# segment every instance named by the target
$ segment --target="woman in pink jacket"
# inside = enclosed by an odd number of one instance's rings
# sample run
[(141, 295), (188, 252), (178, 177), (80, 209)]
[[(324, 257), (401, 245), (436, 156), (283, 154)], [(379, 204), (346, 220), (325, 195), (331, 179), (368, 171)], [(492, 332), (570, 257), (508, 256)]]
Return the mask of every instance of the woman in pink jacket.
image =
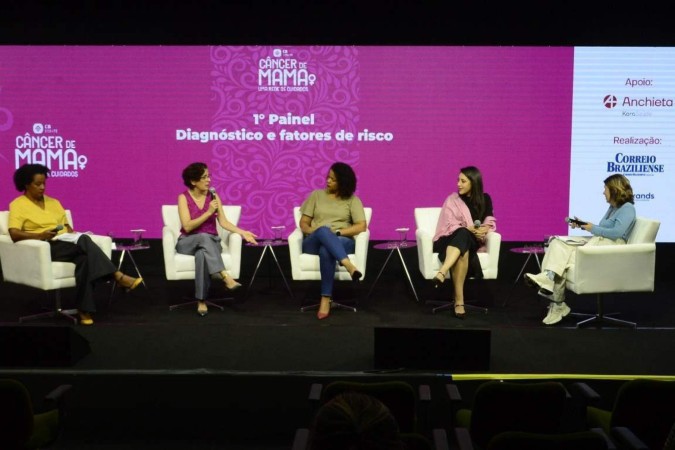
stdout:
[(462, 320), (465, 316), (463, 285), (466, 277), (482, 278), (482, 271), (477, 253), (485, 250), (486, 235), (496, 229), (496, 221), (493, 215), (492, 201), (489, 195), (483, 192), (483, 185), (482, 176), (478, 168), (471, 166), (460, 169), (457, 184), (458, 192), (450, 194), (444, 203), (440, 214), (434, 238), (434, 252), (438, 254), (442, 265), (433, 280), (436, 289), (443, 284), (449, 270), (453, 279), (455, 299), (454, 310), (454, 315)]

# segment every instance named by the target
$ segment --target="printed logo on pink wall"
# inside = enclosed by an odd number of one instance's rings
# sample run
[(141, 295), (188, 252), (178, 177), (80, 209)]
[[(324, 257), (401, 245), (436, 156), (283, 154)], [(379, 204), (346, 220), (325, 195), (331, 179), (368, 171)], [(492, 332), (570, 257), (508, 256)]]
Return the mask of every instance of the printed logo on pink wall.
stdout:
[(213, 101), (215, 106), (211, 132), (227, 131), (213, 145), (209, 165), (215, 187), (222, 195), (225, 203), (242, 205), (243, 209), (240, 224), (243, 228), (254, 227), (263, 238), (271, 235), (271, 226), (285, 225), (289, 231), (294, 228), (292, 208), (301, 204), (311, 191), (324, 186), (328, 169), (333, 162), (342, 161), (356, 167), (360, 158), (355, 141), (339, 139), (339, 133), (356, 133), (359, 119), (359, 77), (358, 49), (351, 47), (211, 47)]

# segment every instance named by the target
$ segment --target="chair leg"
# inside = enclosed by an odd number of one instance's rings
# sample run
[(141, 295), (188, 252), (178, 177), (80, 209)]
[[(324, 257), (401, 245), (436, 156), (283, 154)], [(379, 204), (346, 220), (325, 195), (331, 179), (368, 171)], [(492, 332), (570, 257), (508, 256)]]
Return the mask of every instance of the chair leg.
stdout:
[(23, 316), (19, 318), (19, 322), (22, 323), (26, 321), (38, 320), (46, 317), (52, 318), (61, 316), (71, 320), (76, 325), (78, 321), (77, 317), (78, 311), (77, 309), (69, 309), (65, 310), (61, 310), (45, 312), (27, 316)]
[(37, 320), (48, 317), (52, 318), (61, 316), (70, 319), (76, 325), (78, 321), (77, 314), (78, 316), (78, 309), (63, 309), (61, 302), (61, 294), (60, 290), (56, 290), (54, 294), (55, 296), (55, 306), (54, 310), (36, 314), (27, 316), (23, 316), (19, 318), (19, 323), (23, 323), (24, 321)]
[[(433, 305), (440, 305), (432, 308), (432, 315), (439, 311), (452, 308), (454, 311), (454, 304), (455, 304), (454, 300), (449, 302), (443, 301), (430, 300), (426, 300), (424, 304)], [(489, 309), (485, 307), (482, 307), (471, 304), (465, 302), (464, 305), (465, 309), (468, 309), (480, 311), (487, 315)]]
[[(335, 301), (331, 301), (331, 309), (336, 309), (334, 308), (350, 310), (354, 312), (357, 312), (357, 308), (354, 306), (346, 305)], [(300, 310), (301, 312), (305, 312), (309, 310), (314, 310), (319, 308), (320, 304), (321, 303), (318, 303), (314, 304), (305, 306), (301, 306)]]
[(572, 315), (585, 317), (589, 317), (576, 324), (576, 328), (579, 328), (594, 325), (601, 325), (605, 323), (612, 325), (626, 326), (634, 328), (638, 327), (636, 323), (615, 318), (610, 316), (619, 313), (612, 313), (606, 314), (604, 311), (602, 294), (597, 294), (596, 300), (597, 304), (597, 314), (590, 314), (572, 313)]
[[(226, 308), (225, 307), (214, 302), (230, 302), (235, 299), (232, 297), (225, 298), (213, 298), (205, 300), (205, 304), (218, 308), (222, 311)], [(192, 300), (181, 303), (168, 306), (170, 311), (184, 307), (197, 304), (199, 301), (191, 297), (184, 297), (185, 300), (190, 299)]]

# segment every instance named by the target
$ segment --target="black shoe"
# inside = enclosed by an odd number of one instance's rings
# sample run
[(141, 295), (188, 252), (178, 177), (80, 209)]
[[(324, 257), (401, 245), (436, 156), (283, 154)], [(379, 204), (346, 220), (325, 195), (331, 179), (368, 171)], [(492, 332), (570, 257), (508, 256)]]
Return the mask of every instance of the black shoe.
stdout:
[[(439, 288), (444, 283), (445, 279), (445, 277), (443, 273), (439, 272), (437, 272), (436, 276), (434, 276), (433, 280), (434, 286), (435, 288)], [(439, 278), (438, 276), (439, 275), (443, 278)]]
[(352, 281), (357, 282), (361, 281), (360, 280), (363, 276), (361, 272), (357, 270), (355, 270), (351, 275)]
[(454, 305), (454, 313), (455, 317), (461, 320), (464, 320), (466, 315), (466, 312), (461, 313), (457, 312), (457, 308), (460, 307), (464, 307), (465, 309), (465, 305), (463, 304), (461, 305)]

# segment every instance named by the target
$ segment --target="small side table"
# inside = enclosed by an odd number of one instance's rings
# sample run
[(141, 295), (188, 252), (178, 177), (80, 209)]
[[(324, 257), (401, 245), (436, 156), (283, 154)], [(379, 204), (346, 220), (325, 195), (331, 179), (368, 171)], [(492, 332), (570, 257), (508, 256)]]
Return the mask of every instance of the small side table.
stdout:
[(527, 245), (523, 247), (518, 247), (510, 249), (510, 252), (515, 253), (522, 254), (526, 254), (527, 256), (510, 290), (509, 294), (502, 305), (506, 307), (509, 300), (511, 292), (517, 284), (521, 278), (526, 268), (528, 263), (533, 255), (540, 272), (541, 270), (541, 262), (538, 256), (545, 253), (544, 245), (538, 244), (534, 245)]
[[(147, 289), (147, 286), (140, 272), (137, 264), (133, 256), (133, 252), (142, 250), (146, 250), (150, 248), (149, 244), (132, 244), (128, 245), (116, 245), (113, 251), (119, 251), (121, 252), (117, 268), (120, 272), (125, 257), (128, 253), (129, 259), (132, 263), (138, 277), (142, 279), (143, 286)], [(115, 280), (112, 287), (110, 297), (113, 295), (117, 285), (117, 281)]]
[(284, 274), (277, 257), (274, 251), (274, 247), (287, 246), (289, 241), (278, 239), (280, 240), (272, 239), (263, 239), (256, 244), (250, 243), (246, 243), (245, 245), (253, 247), (262, 247), (263, 250), (257, 264), (248, 286), (245, 298), (250, 294), (251, 288), (265, 255), (268, 251), (272, 256), (282, 278), (286, 288), (292, 300), (295, 299), (289, 284)]
[(392, 256), (396, 253), (398, 255), (409, 284), (415, 298), (416, 302), (420, 301), (417, 293), (413, 284), (406, 264), (401, 252), (401, 249), (412, 248), (416, 247), (416, 241), (392, 241), (383, 243), (375, 244), (372, 248), (379, 250), (389, 250), (389, 254), (372, 284), (367, 296), (369, 298), (380, 277)]

